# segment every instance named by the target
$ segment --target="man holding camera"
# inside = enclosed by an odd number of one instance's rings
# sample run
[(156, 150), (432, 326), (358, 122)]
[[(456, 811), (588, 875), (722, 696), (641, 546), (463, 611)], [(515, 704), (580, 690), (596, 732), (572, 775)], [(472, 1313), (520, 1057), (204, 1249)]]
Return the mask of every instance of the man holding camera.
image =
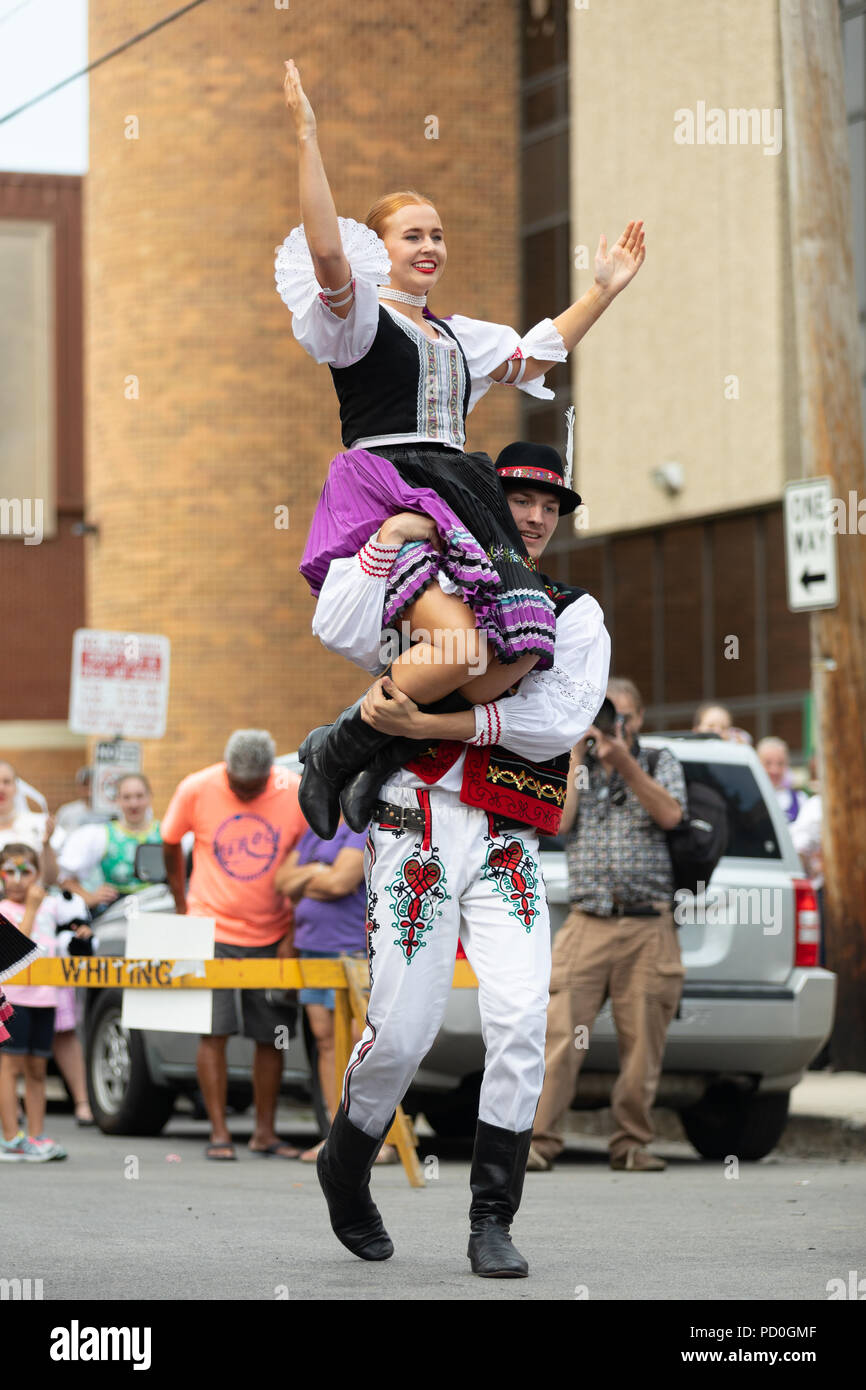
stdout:
[(545, 1078), (534, 1126), (527, 1168), (548, 1171), (563, 1148), (562, 1125), (571, 1105), (596, 1016), (608, 997), (612, 1003), (621, 1068), (610, 1099), (616, 1128), (609, 1142), (611, 1168), (628, 1171), (662, 1171), (666, 1163), (645, 1149), (652, 1138), (651, 1111), (657, 1089), (667, 1029), (679, 1005), (684, 974), (673, 916), (673, 876), (666, 835), (687, 813), (686, 783), (681, 765), (668, 750), (661, 750), (652, 776), (648, 752), (638, 742), (644, 708), (639, 691), (630, 680), (612, 679), (598, 719), (573, 749), (561, 832), (566, 833), (571, 912), (554, 940), (545, 1054)]

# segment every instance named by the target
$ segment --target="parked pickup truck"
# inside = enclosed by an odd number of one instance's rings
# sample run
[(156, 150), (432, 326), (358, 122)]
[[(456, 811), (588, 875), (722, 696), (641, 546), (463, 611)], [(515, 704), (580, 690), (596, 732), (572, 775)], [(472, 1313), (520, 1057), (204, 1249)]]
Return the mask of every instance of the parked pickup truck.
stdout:
[[(707, 1158), (759, 1159), (774, 1147), (785, 1128), (790, 1091), (830, 1034), (835, 1000), (835, 976), (819, 966), (819, 925), (813, 892), (805, 878), (771, 785), (752, 747), (720, 740), (667, 734), (642, 738), (647, 747), (669, 747), (683, 763), (687, 778), (711, 779), (727, 800), (731, 839), (705, 893), (679, 901), (676, 911), (686, 975), (681, 1010), (669, 1029), (657, 1104), (678, 1110), (691, 1144)], [(179, 1091), (194, 1091), (197, 1038), (186, 1034), (128, 1031), (120, 1026), (120, 991), (87, 990), (85, 1034), (90, 1101), (101, 1128), (110, 1133), (156, 1133), (166, 1121)], [(440, 1031), (404, 1102), (410, 1112), (422, 1111), (435, 1131), (444, 1136), (469, 1135), (474, 1129), (484, 1054), (476, 990), (453, 990)], [(573, 1102), (576, 1109), (607, 1106), (618, 1069), (616, 1041), (609, 1005), (602, 1007)], [(318, 1084), (314, 1041), (305, 1027), (285, 1053), (284, 1090), (314, 1105), (320, 1125), (326, 1122)], [(542, 840), (542, 862), (554, 934), (568, 914), (567, 872), (561, 843)], [(239, 1106), (248, 1101), (252, 1044), (235, 1037), (228, 1045), (229, 1093)], [(100, 952), (122, 956), (127, 922), (122, 903), (99, 918)], [(160, 883), (137, 895), (138, 911), (173, 911), (169, 893)], [(292, 754), (277, 761), (296, 770)]]

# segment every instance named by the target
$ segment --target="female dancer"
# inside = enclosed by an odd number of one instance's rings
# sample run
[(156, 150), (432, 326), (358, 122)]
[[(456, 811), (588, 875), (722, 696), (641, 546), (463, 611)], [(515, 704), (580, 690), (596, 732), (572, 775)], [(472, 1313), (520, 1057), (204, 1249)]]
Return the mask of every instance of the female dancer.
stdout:
[[(439, 214), (429, 199), (411, 189), (382, 198), (369, 211), (365, 225), (338, 218), (317, 143), (316, 119), (293, 60), (287, 62), (283, 88), (297, 136), (302, 224), (277, 249), (276, 288), (293, 314), (293, 333), (315, 360), (329, 364), (340, 404), (344, 452), (333, 459), (300, 567), (315, 595), (332, 559), (365, 550), (366, 564), (388, 569), (389, 589), (384, 615), (385, 627), (402, 619), (433, 638), (414, 642), (393, 664), (390, 675), (400, 690), (423, 708), (457, 692), (459, 704), (486, 702), (504, 693), (534, 666), (550, 666), (556, 629), (553, 607), (516, 527), (488, 455), (464, 453), (466, 415), (494, 382), (514, 385), (540, 398), (554, 397), (542, 384), (545, 371), (566, 356), (638, 270), (645, 257), (643, 223), (631, 221), (610, 252), (603, 234), (596, 254), (594, 286), (554, 320), (545, 319), (522, 338), (511, 328), (455, 315), (445, 322), (426, 310), (426, 297), (443, 276), (447, 255)], [(391, 741), (362, 720), (359, 701), (330, 725), (314, 730), (302, 744), (301, 808), (316, 833), (327, 840), (336, 832), (342, 788)], [(420, 513), (416, 542), (394, 554), (371, 539), (389, 516), (410, 511)], [(354, 829), (355, 806), (343, 796), (343, 812)]]

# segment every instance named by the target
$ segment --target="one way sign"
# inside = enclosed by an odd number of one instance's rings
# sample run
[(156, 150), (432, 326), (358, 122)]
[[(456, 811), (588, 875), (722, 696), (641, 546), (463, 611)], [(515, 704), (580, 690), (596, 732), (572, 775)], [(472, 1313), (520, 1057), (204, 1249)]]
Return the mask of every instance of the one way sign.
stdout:
[(793, 612), (836, 607), (838, 595), (835, 530), (831, 529), (831, 479), (824, 477), (793, 482), (786, 485), (784, 497), (784, 516), (788, 606)]

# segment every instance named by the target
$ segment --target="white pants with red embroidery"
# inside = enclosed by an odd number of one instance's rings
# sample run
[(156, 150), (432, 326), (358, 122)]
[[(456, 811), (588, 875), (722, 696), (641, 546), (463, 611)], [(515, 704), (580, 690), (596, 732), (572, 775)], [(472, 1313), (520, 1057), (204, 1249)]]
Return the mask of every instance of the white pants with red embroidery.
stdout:
[(351, 1123), (373, 1137), (382, 1135), (437, 1034), (450, 998), (458, 938), (479, 981), (478, 999), (486, 1058), (479, 1110), (481, 1121), (516, 1133), (531, 1129), (542, 1085), (551, 952), (548, 907), (538, 859), (538, 839), (531, 827), (492, 835), (488, 814), (460, 803), (458, 793), (432, 788), (416, 791), (389, 785), (382, 800), (424, 810), (425, 828), (400, 830), (373, 823), (366, 848), (368, 946), (372, 984), (365, 1031), (355, 1048), (345, 1074), (341, 1101)]

